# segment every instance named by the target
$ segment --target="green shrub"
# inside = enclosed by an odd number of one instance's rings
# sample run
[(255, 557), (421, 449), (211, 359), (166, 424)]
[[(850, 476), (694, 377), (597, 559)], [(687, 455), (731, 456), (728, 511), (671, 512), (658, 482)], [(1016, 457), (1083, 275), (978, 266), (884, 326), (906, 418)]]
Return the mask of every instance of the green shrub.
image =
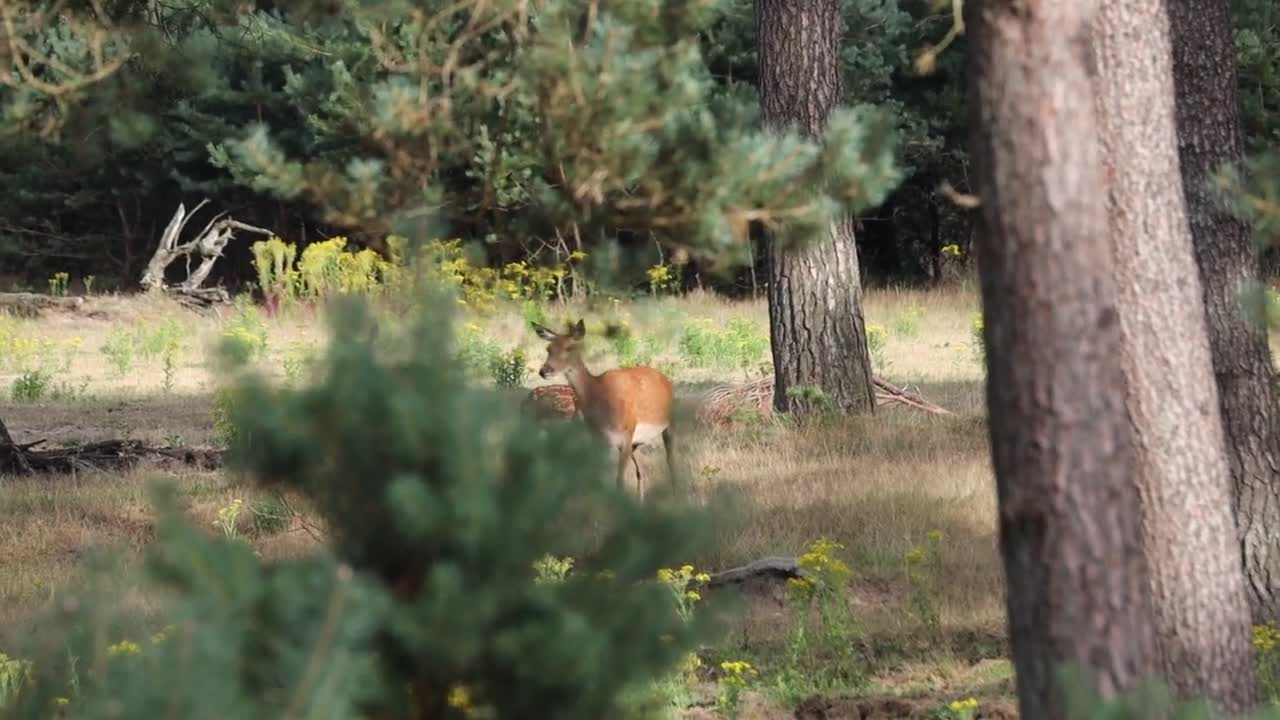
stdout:
[(238, 364), (249, 363), (265, 354), (268, 340), (268, 328), (257, 309), (247, 296), (238, 296), (236, 300), (236, 311), (222, 333), (221, 351), (224, 356)]
[(136, 351), (134, 334), (123, 328), (113, 328), (99, 350), (106, 356), (115, 376), (122, 377), (126, 375), (132, 367)]
[(757, 364), (769, 351), (769, 340), (767, 334), (753, 322), (744, 318), (733, 318), (724, 330), (715, 329), (709, 320), (704, 319), (692, 321), (685, 327), (680, 340), (680, 350), (687, 363), (695, 367), (711, 367), (745, 369)]
[(912, 303), (894, 319), (892, 327), (894, 334), (904, 337), (913, 337), (917, 335), (919, 331), (919, 325), (924, 316), (924, 310), (918, 303)]
[(522, 386), (529, 373), (529, 369), (524, 351), (518, 347), (506, 353), (502, 353), (493, 358), (490, 368), (491, 374), (496, 385), (502, 388), (516, 388)]
[(171, 344), (180, 342), (185, 333), (183, 326), (175, 320), (168, 319), (154, 325), (137, 329), (134, 334), (134, 347), (136, 351), (144, 360), (152, 361), (158, 358), (162, 359), (169, 350)]
[(12, 388), (12, 397), (14, 402), (23, 403), (37, 402), (45, 397), (50, 388), (52, 378), (48, 372), (41, 370), (32, 370), (24, 373), (14, 380)]
[(467, 323), (458, 334), (456, 341), (456, 357), (461, 366), (471, 373), (478, 373), (489, 372), (499, 360), (503, 352), (498, 345), (486, 339), (480, 326), (472, 323)]

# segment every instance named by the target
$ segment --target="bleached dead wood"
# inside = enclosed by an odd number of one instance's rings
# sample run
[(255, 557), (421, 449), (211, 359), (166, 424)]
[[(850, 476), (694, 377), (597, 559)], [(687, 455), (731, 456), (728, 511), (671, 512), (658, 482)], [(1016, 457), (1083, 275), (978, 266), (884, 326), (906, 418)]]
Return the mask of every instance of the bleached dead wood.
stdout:
[[(204, 199), (188, 213), (184, 204), (180, 204), (163, 232), (157, 248), (142, 275), (140, 285), (147, 290), (160, 290), (174, 294), (188, 302), (198, 305), (205, 305), (229, 302), (229, 296), (223, 288), (206, 288), (202, 286), (228, 243), (233, 239), (237, 230), (270, 237), (276, 234), (271, 230), (243, 223), (221, 213), (215, 215), (195, 237), (186, 243), (178, 244), (178, 240), (188, 222), (209, 200)], [(165, 274), (168, 267), (180, 257), (186, 258), (187, 278), (178, 285), (165, 285)], [(194, 254), (200, 256), (200, 263), (193, 271), (190, 263)]]

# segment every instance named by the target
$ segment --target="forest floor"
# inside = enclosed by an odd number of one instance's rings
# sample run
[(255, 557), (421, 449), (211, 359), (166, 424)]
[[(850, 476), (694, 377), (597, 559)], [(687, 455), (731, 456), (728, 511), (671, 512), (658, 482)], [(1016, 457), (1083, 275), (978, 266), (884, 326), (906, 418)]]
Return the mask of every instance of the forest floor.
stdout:
[[(741, 718), (929, 717), (955, 699), (976, 697), (979, 717), (1014, 717), (1012, 678), (1004, 635), (1003, 580), (995, 533), (995, 494), (986, 436), (983, 370), (973, 331), (978, 301), (972, 289), (953, 288), (934, 291), (872, 290), (865, 306), (878, 374), (954, 412), (942, 417), (898, 406), (882, 406), (874, 416), (796, 426), (741, 408), (727, 427), (692, 418), (702, 395), (712, 387), (757, 382), (769, 360), (765, 303), (729, 302), (708, 295), (647, 299), (585, 311), (590, 334), (604, 322), (626, 322), (634, 341), (591, 341), (586, 361), (596, 371), (617, 365), (620, 355), (640, 356), (671, 374), (684, 415), (681, 449), (700, 495), (727, 488), (738, 496), (736, 520), (702, 557), (672, 561), (712, 572), (771, 555), (798, 555), (824, 537), (844, 545), (838, 554), (852, 570), (845, 597), (852, 621), (845, 628), (813, 630), (804, 651), (796, 653), (784, 587), (759, 587), (720, 645), (702, 654), (709, 668), (724, 660), (749, 660), (761, 671), (744, 700)], [(43, 439), (51, 446), (119, 438), (192, 446), (217, 446), (212, 397), (220, 382), (209, 348), (236, 319), (232, 308), (217, 315), (197, 313), (160, 298), (93, 296), (79, 309), (49, 311), (37, 318), (0, 317), (0, 413), (18, 444)], [(151, 535), (150, 480), (173, 480), (186, 497), (192, 517), (212, 528), (219, 510), (238, 497), (251, 507), (260, 500), (220, 472), (145, 465), (129, 472), (3, 480), (0, 508), (0, 650), (14, 633), (30, 631), (26, 619), (60, 597), (94, 550), (110, 546), (135, 559)], [(300, 359), (324, 345), (325, 323), (304, 311), (265, 319), (269, 342), (258, 364), (285, 379), (302, 372)], [(479, 318), (468, 331), (479, 352), (524, 348), (532, 368), (525, 385), (544, 384), (535, 374), (545, 352), (518, 307)], [(306, 553), (317, 542), (301, 523), (252, 523), (242, 532), (267, 559)], [(679, 717), (714, 717), (715, 681), (692, 688)], [(646, 475), (660, 482), (666, 473), (660, 446), (640, 453)], [(579, 311), (550, 304), (544, 311), (557, 327)]]

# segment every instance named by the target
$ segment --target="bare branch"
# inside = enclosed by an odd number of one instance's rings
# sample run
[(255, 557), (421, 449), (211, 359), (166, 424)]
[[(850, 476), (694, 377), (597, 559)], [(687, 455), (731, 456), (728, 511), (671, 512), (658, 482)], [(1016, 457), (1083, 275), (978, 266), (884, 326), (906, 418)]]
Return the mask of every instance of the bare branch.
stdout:
[[(274, 231), (238, 221), (223, 212), (216, 214), (192, 240), (178, 245), (178, 236), (194, 213), (209, 201), (203, 199), (190, 214), (181, 203), (163, 232), (157, 247), (140, 280), (140, 285), (146, 290), (161, 290), (178, 294), (186, 301), (200, 306), (228, 302), (229, 297), (223, 288), (207, 288), (201, 287), (229, 242), (234, 239), (236, 230), (271, 237), (277, 235)], [(188, 276), (181, 284), (167, 287), (164, 280), (167, 268), (180, 257), (187, 259)], [(190, 270), (190, 260), (195, 253), (202, 258), (195, 270)]]

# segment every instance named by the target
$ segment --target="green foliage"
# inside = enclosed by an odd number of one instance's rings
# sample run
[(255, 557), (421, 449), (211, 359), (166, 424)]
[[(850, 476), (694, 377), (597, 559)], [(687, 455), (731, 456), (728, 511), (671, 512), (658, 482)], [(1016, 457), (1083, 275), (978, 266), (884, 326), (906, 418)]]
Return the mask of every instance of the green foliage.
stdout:
[(283, 369), (286, 380), (293, 385), (302, 380), (304, 372), (308, 371), (315, 363), (317, 359), (315, 348), (309, 344), (297, 341), (290, 343), (282, 360)]
[(127, 329), (120, 327), (113, 327), (99, 350), (107, 357), (115, 377), (124, 377), (132, 367), (135, 354), (135, 338)]
[(277, 237), (273, 237), (268, 240), (256, 242), (251, 246), (253, 254), (258, 286), (267, 297), (269, 304), (274, 305), (294, 298), (300, 282), (298, 270), (294, 267), (297, 254), (296, 246)]
[(181, 346), (180, 338), (184, 335), (184, 328), (175, 320), (166, 320), (153, 325), (131, 328), (118, 326), (112, 328), (99, 350), (106, 357), (115, 377), (125, 377), (133, 367), (136, 358), (151, 362), (158, 359), (170, 365)]
[(16, 696), (20, 687), (26, 680), (30, 667), (30, 661), (24, 661), (8, 657), (8, 656), (0, 652), (0, 708), (4, 708), (11, 699)]
[(163, 382), (162, 386), (163, 390), (166, 394), (171, 393), (174, 385), (177, 368), (177, 362), (178, 354), (181, 349), (181, 343), (175, 338), (170, 338), (166, 344), (163, 356)]
[(624, 318), (621, 323), (609, 326), (604, 336), (617, 360), (617, 366), (622, 367), (652, 366), (655, 357), (662, 349), (662, 344), (660, 340), (652, 336), (638, 338), (631, 328), (628, 320)]
[(493, 359), (490, 369), (494, 382), (499, 388), (516, 388), (522, 386), (529, 373), (529, 369), (525, 353), (519, 348), (515, 348), (510, 351), (499, 355)]
[(482, 328), (474, 323), (467, 323), (460, 330), (456, 339), (456, 357), (461, 366), (470, 372), (475, 374), (487, 372), (492, 368), (499, 364), (502, 353), (500, 346), (486, 338)]
[[(150, 236), (137, 230), (151, 218), (171, 213), (176, 198), (197, 193), (260, 220), (288, 216), (361, 228), (399, 229), (416, 238), (441, 234), (441, 228), (482, 228), (467, 238), (514, 247), (526, 238), (550, 240), (547, 221), (567, 232), (575, 220), (585, 243), (651, 229), (666, 245), (742, 254), (746, 220), (796, 217), (782, 228), (792, 238), (812, 233), (834, 209), (872, 204), (894, 183), (892, 125), (907, 126), (875, 110), (903, 67), (917, 20), (892, 2), (849, 3), (850, 49), (844, 61), (852, 105), (869, 105), (836, 119), (825, 145), (771, 137), (759, 131), (754, 95), (724, 86), (725, 76), (750, 80), (755, 71), (721, 73), (724, 63), (755, 62), (749, 2), (685, 2), (657, 13), (610, 5), (586, 21), (587, 7), (569, 0), (534, 4), (433, 0), (408, 11), (365, 0), (342, 0), (339, 10), (300, 0), (252, 10), (204, 0), (113, 17), (108, 57), (131, 58), (106, 79), (55, 100), (23, 85), (24, 109), (6, 124), (15, 141), (2, 148), (0, 184), (21, 191), (0, 195), (0, 214), (42, 234), (0, 235), (0, 248), (103, 258), (123, 242), (138, 254), (149, 251)], [(85, 40), (98, 28), (42, 28), (32, 25), (43, 52), (72, 65), (93, 59)], [(47, 142), (29, 142), (35, 117), (71, 109), (63, 143), (51, 127)], [(86, 230), (53, 250), (43, 238), (53, 228)]]
[(69, 274), (65, 272), (58, 272), (49, 278), (48, 282), (49, 290), (49, 294), (55, 296), (67, 296), (69, 280)]
[(941, 622), (938, 608), (937, 597), (939, 593), (936, 583), (942, 573), (941, 562), (941, 548), (942, 532), (935, 530), (929, 533), (928, 542), (924, 547), (912, 547), (904, 556), (905, 572), (909, 587), (911, 588), (910, 599), (911, 610), (921, 625), (935, 642), (942, 641)]
[(31, 370), (23, 373), (14, 380), (12, 388), (12, 398), (15, 403), (34, 403), (44, 398), (49, 391), (52, 379), (47, 370)]
[(865, 680), (866, 670), (855, 651), (856, 625), (848, 605), (846, 589), (851, 570), (837, 554), (845, 548), (839, 543), (823, 539), (811, 543), (798, 561), (804, 575), (788, 580), (788, 595), (793, 623), (784, 662), (770, 680), (775, 691), (792, 704), (815, 693), (839, 689), (858, 688)]
[(250, 363), (266, 353), (269, 330), (260, 313), (246, 296), (236, 297), (236, 311), (223, 330), (220, 349), (223, 355), (237, 364)]
[(985, 370), (986, 366), (986, 352), (984, 324), (983, 314), (979, 313), (973, 319), (971, 327), (971, 332), (974, 354), (980, 366)]
[(222, 447), (229, 447), (237, 441), (238, 429), (234, 423), (232, 409), (232, 405), (234, 401), (234, 396), (229, 388), (219, 388), (214, 393), (211, 412), (214, 438)]
[(924, 310), (918, 303), (913, 303), (896, 316), (892, 324), (894, 334), (904, 337), (915, 337), (919, 331), (919, 325), (924, 316)]
[[(318, 298), (341, 294), (367, 294), (380, 285), (389, 273), (389, 263), (368, 247), (355, 253), (346, 251), (346, 237), (335, 237), (308, 245), (298, 260), (296, 273), (299, 295), (310, 298)], [(285, 278), (293, 277), (287, 269), (284, 274)]]
[(1242, 115), (1247, 145), (1251, 153), (1259, 153), (1273, 148), (1280, 139), (1280, 28), (1280, 12), (1268, 0), (1232, 0), (1236, 52)]
[[(943, 180), (967, 192), (968, 165), (963, 35), (938, 57), (934, 74), (923, 78), (912, 70), (913, 54), (944, 37), (951, 19), (922, 1), (860, 0), (841, 2), (846, 35), (839, 55), (848, 105), (872, 107), (861, 133), (839, 133), (858, 163), (818, 160), (812, 145), (772, 176), (766, 175), (791, 144), (759, 134), (752, 0), (684, 3), (658, 14), (610, 5), (587, 27), (584, 4), (565, 0), (534, 4), (432, 1), (414, 6), (345, 0), (332, 7), (296, 0), (259, 8), (234, 8), (221, 0), (139, 7), (132, 3), (110, 8), (111, 29), (85, 13), (17, 14), (24, 43), (51, 61), (35, 64), (38, 82), (20, 82), (0, 99), (0, 203), (0, 253), (30, 269), (28, 282), (42, 286), (54, 272), (120, 273), (122, 249), (135, 258), (152, 250), (147, 222), (170, 214), (177, 200), (199, 194), (257, 224), (300, 222), (310, 230), (326, 219), (348, 228), (399, 228), (415, 238), (460, 234), (533, 264), (533, 247), (559, 242), (575, 223), (587, 245), (653, 230), (666, 245), (741, 250), (740, 220), (804, 211), (793, 231), (816, 227), (833, 204), (875, 205), (888, 189), (883, 163), (893, 134), (902, 176), (884, 216), (899, 230), (890, 249), (865, 248), (895, 257), (901, 273), (915, 272), (940, 245), (963, 243), (969, 221), (936, 191)], [(1280, 24), (1269, 0), (1233, 0), (1245, 132), (1253, 152), (1274, 145), (1280, 125)], [(828, 182), (812, 170), (833, 165), (839, 174)], [(838, 176), (855, 173), (871, 180), (851, 186)], [(46, 83), (70, 83), (74, 91), (52, 93)], [(634, 281), (645, 284), (644, 263), (636, 266)]]
[(887, 369), (889, 362), (886, 355), (887, 339), (888, 334), (882, 325), (868, 324), (865, 329), (868, 350), (870, 354), (875, 368), (881, 371)]
[(1263, 697), (1270, 703), (1280, 705), (1280, 632), (1273, 621), (1253, 627), (1253, 644), (1259, 689)]
[(735, 720), (739, 715), (741, 696), (759, 673), (751, 664), (745, 661), (725, 661), (720, 664), (723, 674), (719, 681), (720, 691), (717, 697), (717, 707), (723, 717)]
[(769, 347), (767, 334), (754, 323), (744, 318), (732, 318), (723, 330), (715, 328), (709, 319), (695, 319), (686, 325), (679, 342), (680, 351), (685, 360), (694, 367), (749, 368), (760, 362), (768, 351)]

